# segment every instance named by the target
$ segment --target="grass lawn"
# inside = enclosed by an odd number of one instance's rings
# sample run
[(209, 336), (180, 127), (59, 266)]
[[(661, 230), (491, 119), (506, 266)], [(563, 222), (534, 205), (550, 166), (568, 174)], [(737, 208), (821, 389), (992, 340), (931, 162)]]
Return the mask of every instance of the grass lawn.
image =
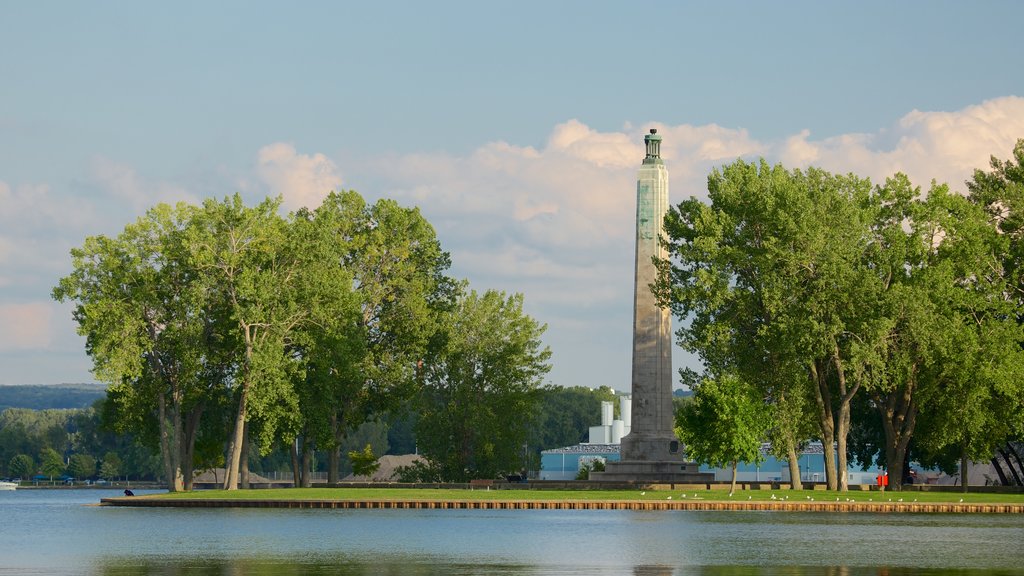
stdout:
[(522, 489), (494, 490), (379, 488), (284, 488), (228, 491), (220, 490), (205, 490), (182, 493), (168, 493), (145, 497), (174, 499), (321, 500), (446, 500), (450, 501), (475, 500), (509, 501), (520, 500), (593, 500), (598, 501), (637, 500), (695, 499), (709, 501), (766, 501), (784, 499), (791, 501), (810, 501), (823, 502), (852, 500), (858, 502), (888, 502), (951, 503), (977, 503), (1024, 504), (1024, 494), (1002, 494), (943, 492), (875, 492), (861, 491), (839, 492), (829, 491), (755, 490), (739, 491), (730, 497), (728, 490), (672, 490), (645, 491), (637, 490), (536, 490)]

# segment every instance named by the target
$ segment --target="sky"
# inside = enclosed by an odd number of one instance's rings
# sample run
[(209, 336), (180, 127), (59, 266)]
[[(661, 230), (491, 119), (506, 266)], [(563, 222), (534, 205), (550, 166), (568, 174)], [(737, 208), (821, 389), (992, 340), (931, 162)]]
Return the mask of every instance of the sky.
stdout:
[[(706, 196), (706, 177), (713, 168), (744, 158), (867, 176), (877, 183), (899, 171), (927, 190), (932, 179), (962, 192), (974, 168), (987, 168), (991, 157), (1009, 158), (1017, 138), (1024, 138), (1024, 74), (1020, 67), (1019, 23), (1024, 20), (1024, 3), (1012, 1), (802, 2), (612, 2), (608, 1), (422, 2), (99, 1), (95, 2), (0, 0), (0, 385), (95, 382), (68, 305), (51, 300), (52, 287), (71, 270), (69, 251), (93, 235), (115, 236), (153, 205), (240, 194), (251, 204), (279, 194), (287, 210), (317, 206), (329, 190), (354, 189), (371, 201), (386, 197), (421, 209), (452, 258), (451, 276), (467, 279), (473, 289), (523, 293), (527, 313), (547, 326), (544, 341), (552, 349), (550, 384), (630, 389), (636, 172), (644, 156), (643, 134), (657, 127), (670, 180), (670, 203)], [(699, 360), (676, 347), (674, 364), (699, 369)]]

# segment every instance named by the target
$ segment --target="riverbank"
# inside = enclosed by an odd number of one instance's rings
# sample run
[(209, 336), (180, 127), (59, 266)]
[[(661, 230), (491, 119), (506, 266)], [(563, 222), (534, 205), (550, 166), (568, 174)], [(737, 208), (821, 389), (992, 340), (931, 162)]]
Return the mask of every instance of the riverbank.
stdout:
[(268, 490), (206, 491), (102, 499), (100, 504), (111, 506), (177, 508), (305, 508), (328, 509), (486, 509), (563, 510), (723, 510), (814, 512), (953, 513), (983, 513), (1024, 514), (1024, 496), (1003, 494), (887, 493), (856, 494), (821, 491), (746, 492), (730, 495), (721, 491), (685, 492), (619, 490), (594, 491), (474, 490), (395, 489), (379, 488), (311, 488)]

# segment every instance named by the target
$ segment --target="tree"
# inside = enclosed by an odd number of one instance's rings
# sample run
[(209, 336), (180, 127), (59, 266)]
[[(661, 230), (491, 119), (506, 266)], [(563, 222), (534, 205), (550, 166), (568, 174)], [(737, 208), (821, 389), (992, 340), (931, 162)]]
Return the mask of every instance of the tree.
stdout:
[(12, 458), (8, 465), (8, 469), (11, 476), (15, 478), (20, 478), (24, 480), (28, 479), (35, 473), (35, 464), (31, 456), (24, 454), (18, 454)]
[(91, 478), (95, 476), (97, 472), (97, 464), (95, 458), (86, 454), (72, 454), (67, 468), (69, 475), (77, 479), (82, 480)]
[(40, 467), (41, 473), (49, 476), (51, 480), (56, 476), (60, 476), (64, 471), (65, 467), (64, 462), (60, 454), (54, 449), (48, 447), (43, 449), (39, 455)]
[(416, 208), (405, 208), (388, 199), (369, 205), (355, 192), (330, 193), (315, 213), (300, 213), (300, 219), (323, 235), (336, 261), (347, 276), (354, 299), (354, 307), (323, 321), (310, 324), (302, 343), (308, 361), (299, 392), (304, 414), (317, 414), (307, 421), (306, 435), (318, 445), (329, 450), (328, 482), (337, 482), (343, 436), (369, 419), (402, 409), (417, 390), (416, 367), (423, 359), (428, 342), (437, 329), (438, 315), (451, 308), (456, 286), (444, 273), (450, 265), (449, 255), (442, 250), (434, 230)]
[(73, 316), (83, 336), (98, 378), (109, 383), (114, 427), (120, 432), (156, 435), (170, 491), (183, 490), (190, 481), (193, 450), (201, 416), (212, 395), (219, 393), (227, 376), (222, 325), (228, 319), (223, 302), (215, 300), (216, 293), (200, 280), (189, 244), (188, 230), (196, 225), (199, 214), (196, 208), (182, 203), (174, 207), (161, 203), (124, 229), (117, 237), (96, 236), (87, 238), (81, 248), (72, 249), (73, 273), (61, 279), (52, 294), (56, 300), (76, 302)]
[[(830, 489), (846, 488), (846, 438), (850, 423), (850, 403), (863, 384), (863, 366), (871, 357), (872, 348), (862, 343), (876, 341), (885, 324), (874, 308), (877, 281), (865, 259), (870, 183), (854, 176), (837, 176), (812, 168), (804, 172), (739, 161), (714, 172), (708, 178), (710, 206), (692, 197), (666, 214), (665, 230), (669, 259), (658, 263), (660, 272), (655, 292), (683, 323), (677, 333), (681, 346), (699, 354), (711, 374), (731, 374), (764, 387), (763, 396), (778, 406), (792, 464), (795, 458), (793, 433), (800, 431), (789, 420), (804, 410), (803, 398), (812, 397), (820, 437), (825, 447), (826, 473)], [(838, 446), (838, 462), (829, 446)]]
[(756, 388), (747, 384), (733, 374), (713, 379), (704, 379), (695, 390), (694, 400), (684, 405), (677, 415), (676, 433), (685, 446), (688, 458), (717, 467), (731, 466), (732, 471), (731, 493), (735, 491), (738, 463), (760, 463), (764, 459), (761, 449), (769, 425), (767, 409)]
[(366, 444), (362, 451), (351, 451), (347, 453), (353, 469), (353, 473), (358, 476), (365, 476), (370, 477), (379, 469), (380, 464), (370, 444)]
[(523, 467), (530, 422), (538, 399), (537, 389), (543, 376), (549, 369), (550, 350), (543, 346), (540, 339), (545, 327), (523, 313), (521, 295), (506, 297), (504, 293), (489, 290), (482, 295), (472, 291), (460, 297), (456, 308), (445, 318), (443, 335), (424, 363), (420, 410), (421, 416), (417, 426), (417, 438), (420, 452), (435, 464), (444, 480), (457, 482), (475, 478), (493, 478), (502, 473), (518, 471)]
[(119, 456), (114, 452), (109, 452), (104, 456), (100, 465), (100, 469), (99, 473), (102, 478), (109, 479), (114, 479), (120, 475), (123, 465)]
[(292, 330), (308, 316), (311, 305), (298, 299), (303, 261), (301, 247), (292, 242), (288, 223), (276, 213), (281, 199), (268, 199), (249, 209), (237, 194), (222, 201), (206, 200), (185, 233), (190, 262), (194, 262), (199, 279), (197, 284), (223, 302), (234, 326), (229, 338), (234, 344), (232, 356), (234, 391), (236, 403), (233, 431), (229, 437), (225, 490), (238, 489), (240, 470), (247, 460), (242, 456), (247, 422), (253, 417), (261, 421), (259, 441), (264, 450), (269, 450), (278, 427), (283, 425), (299, 411), (291, 382), (296, 366), (286, 353)]

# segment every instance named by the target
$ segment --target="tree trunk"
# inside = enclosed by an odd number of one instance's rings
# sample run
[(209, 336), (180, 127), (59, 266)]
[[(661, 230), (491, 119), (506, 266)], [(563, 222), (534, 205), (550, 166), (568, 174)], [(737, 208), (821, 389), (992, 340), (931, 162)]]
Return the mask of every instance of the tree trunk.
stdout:
[(845, 370), (838, 345), (834, 343), (832, 362), (836, 370), (840, 396), (839, 408), (837, 420), (836, 447), (838, 458), (837, 466), (839, 475), (838, 482), (838, 489), (843, 492), (848, 491), (848, 470), (847, 437), (849, 432), (851, 416), (850, 416), (852, 400), (859, 387), (858, 381), (848, 387)]
[(250, 489), (249, 472), (249, 453), (250, 449), (249, 432), (249, 424), (245, 423), (243, 430), (242, 450), (239, 461), (239, 487), (242, 489)]
[(1005, 448), (1001, 448), (997, 451), (1002, 456), (1006, 463), (1014, 480), (1016, 486), (1020, 486), (1024, 485), (1021, 478), (1013, 464), (1007, 451)]
[(311, 443), (306, 439), (303, 443), (301, 453), (301, 487), (306, 488), (311, 487), (311, 468), (312, 450)]
[[(1007, 450), (1015, 457), (1016, 461), (1016, 465), (1023, 478), (1024, 476), (1024, 463), (1019, 452), (1012, 441), (1006, 444)], [(1014, 466), (1011, 462), (1010, 467)]]
[(200, 404), (191, 410), (187, 418), (185, 429), (185, 436), (182, 443), (182, 455), (181, 460), (184, 479), (184, 490), (191, 491), (193, 487), (195, 444), (201, 417), (204, 405)]
[(329, 451), (328, 460), (328, 477), (327, 481), (331, 485), (337, 484), (339, 480), (339, 473), (341, 446), (341, 439), (339, 420), (336, 412), (331, 415), (330, 425), (334, 441), (333, 445)]
[(290, 447), (291, 463), (293, 478), (293, 487), (301, 487), (301, 480), (300, 467), (298, 455), (298, 447), (299, 438), (297, 437), (292, 440)]
[(1009, 480), (1002, 468), (1000, 464), (998, 455), (994, 455), (990, 460), (990, 464), (991, 463), (996, 473), (1000, 480), (1000, 484), (1003, 486), (1009, 486), (1010, 484)]
[(173, 473), (173, 459), (170, 450), (170, 446), (167, 417), (166, 414), (166, 400), (163, 394), (158, 395), (158, 411), (159, 433), (160, 450), (163, 464), (163, 472), (168, 484), (168, 490), (174, 492)]
[(888, 469), (900, 471), (889, 480), (892, 488), (898, 491), (902, 489), (904, 465), (909, 444), (916, 426), (917, 407), (914, 397), (917, 367), (913, 366), (904, 386), (890, 392), (883, 397), (875, 394), (872, 398), (880, 413), (885, 437), (885, 454)]
[(968, 479), (969, 471), (969, 462), (966, 450), (966, 448), (964, 448), (961, 455), (960, 473), (961, 479), (961, 490), (964, 494), (968, 492), (969, 478)]
[(810, 368), (817, 410), (825, 467), (826, 482), (828, 490), (837, 490), (837, 484), (835, 454), (834, 450), (835, 436), (835, 425), (831, 405), (831, 394), (828, 387), (826, 376), (823, 371), (819, 369), (817, 361), (811, 361)]
[(737, 478), (737, 467), (738, 463), (735, 460), (731, 462), (731, 467), (732, 475), (731, 480), (730, 495), (734, 494), (736, 488)]
[(177, 492), (184, 491), (184, 479), (182, 467), (182, 453), (183, 425), (181, 416), (180, 393), (174, 392), (172, 396), (172, 400), (171, 413), (170, 417), (172, 421), (172, 434), (169, 447), (172, 458), (172, 472), (173, 476), (169, 477), (169, 485), (173, 486), (172, 491)]
[(789, 470), (791, 481), (791, 489), (796, 490), (802, 490), (803, 488), (799, 462), (799, 457), (796, 452), (794, 444), (790, 441), (787, 446)]
[(248, 387), (248, 373), (243, 384), (234, 426), (234, 430), (230, 439), (224, 485), (224, 490), (236, 490), (238, 487), (238, 479), (239, 465), (241, 456), (244, 432), (244, 426), (246, 418), (246, 410)]
[(245, 425), (247, 418), (247, 400), (252, 378), (254, 348), (255, 344), (253, 340), (253, 327), (244, 324), (240, 326), (244, 333), (246, 350), (243, 371), (242, 386), (234, 428), (229, 445), (228, 458), (225, 482), (224, 486), (225, 490), (236, 490), (238, 486), (238, 476), (243, 446)]

